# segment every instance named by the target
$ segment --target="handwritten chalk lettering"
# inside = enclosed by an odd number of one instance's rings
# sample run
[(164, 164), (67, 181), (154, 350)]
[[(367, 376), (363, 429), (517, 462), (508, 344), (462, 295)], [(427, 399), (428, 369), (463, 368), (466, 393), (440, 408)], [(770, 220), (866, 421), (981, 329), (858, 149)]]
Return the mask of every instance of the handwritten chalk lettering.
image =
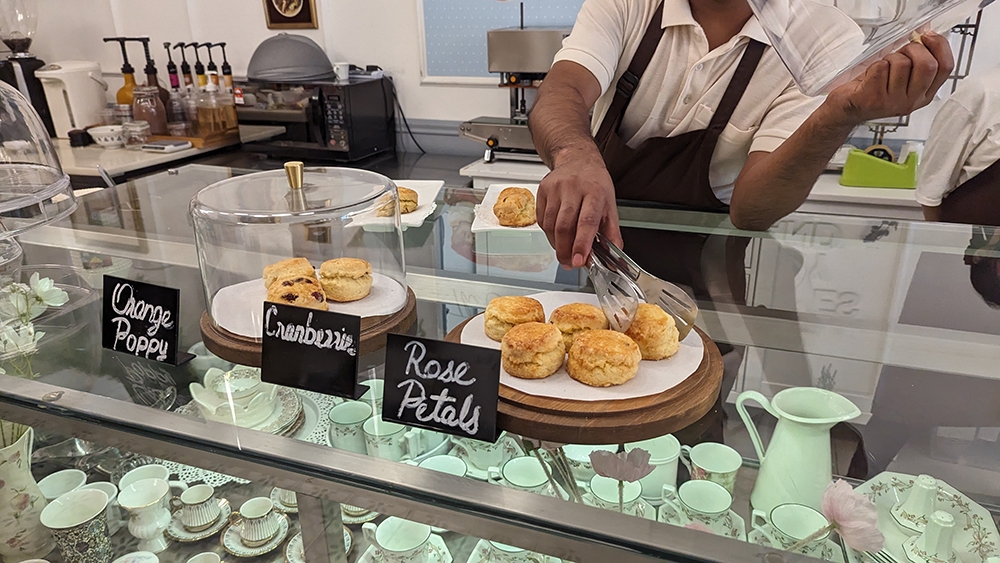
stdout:
[(131, 324), (126, 317), (116, 317), (111, 321), (115, 327), (114, 343), (112, 349), (117, 351), (124, 350), (134, 355), (140, 356), (162, 362), (167, 360), (170, 348), (169, 343), (166, 339), (153, 338), (142, 335), (137, 336), (131, 333)]
[(441, 362), (433, 358), (421, 366), (426, 353), (426, 347), (420, 341), (412, 341), (404, 345), (404, 349), (410, 352), (406, 365), (405, 374), (410, 376), (411, 372), (418, 377), (425, 379), (436, 379), (443, 383), (455, 383), (459, 385), (466, 386), (474, 384), (476, 380), (474, 377), (470, 379), (462, 379), (470, 369), (470, 362), (462, 362), (455, 366), (455, 360), (448, 361), (447, 366), (442, 370)]
[(335, 331), (328, 329), (317, 329), (312, 327), (313, 313), (309, 312), (305, 325), (299, 325), (292, 323), (284, 323), (276, 319), (278, 314), (277, 307), (272, 304), (268, 309), (265, 316), (265, 334), (270, 337), (275, 337), (287, 342), (291, 342), (319, 348), (344, 352), (351, 356), (356, 356), (356, 347), (354, 337), (345, 328)]
[(147, 336), (154, 337), (161, 328), (169, 330), (174, 327), (171, 311), (165, 309), (160, 305), (151, 304), (135, 298), (135, 291), (131, 283), (118, 283), (115, 287), (112, 298), (112, 308), (116, 314), (121, 315), (133, 320), (143, 321), (149, 323), (146, 332)]
[(422, 423), (435, 423), (454, 428), (459, 428), (471, 436), (475, 436), (479, 430), (480, 406), (474, 405), (475, 399), (472, 393), (466, 396), (459, 411), (455, 406), (457, 399), (449, 395), (449, 391), (447, 387), (436, 394), (427, 395), (426, 389), (419, 380), (410, 378), (398, 384), (397, 388), (404, 389), (404, 395), (397, 413), (397, 418), (402, 418), (407, 409), (412, 409), (417, 420)]

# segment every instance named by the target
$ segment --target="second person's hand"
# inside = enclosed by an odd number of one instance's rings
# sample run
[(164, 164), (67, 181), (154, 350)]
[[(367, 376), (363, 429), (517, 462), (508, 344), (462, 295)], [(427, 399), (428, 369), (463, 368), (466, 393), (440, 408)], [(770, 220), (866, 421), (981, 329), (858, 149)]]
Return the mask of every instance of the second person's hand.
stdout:
[(556, 252), (558, 261), (565, 267), (576, 268), (584, 266), (589, 255), (595, 235), (599, 232), (621, 248), (622, 244), (613, 182), (599, 155), (593, 153), (575, 158), (557, 159), (554, 168), (539, 184), (536, 205), (536, 218)]

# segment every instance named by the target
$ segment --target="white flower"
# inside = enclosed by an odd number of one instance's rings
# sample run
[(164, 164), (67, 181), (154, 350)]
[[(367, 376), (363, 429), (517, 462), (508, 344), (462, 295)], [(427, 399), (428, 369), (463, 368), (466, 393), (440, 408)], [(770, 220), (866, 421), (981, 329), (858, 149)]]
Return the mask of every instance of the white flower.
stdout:
[(29, 281), (31, 289), (39, 301), (48, 306), (61, 306), (68, 302), (69, 298), (67, 292), (56, 287), (52, 279), (48, 278), (40, 279), (39, 273), (35, 272), (31, 277)]
[(44, 336), (44, 332), (35, 332), (33, 324), (29, 323), (22, 326), (18, 329), (15, 329), (10, 326), (5, 326), (0, 333), (0, 348), (2, 348), (4, 354), (17, 353), (24, 355), (30, 354), (36, 351), (38, 341)]

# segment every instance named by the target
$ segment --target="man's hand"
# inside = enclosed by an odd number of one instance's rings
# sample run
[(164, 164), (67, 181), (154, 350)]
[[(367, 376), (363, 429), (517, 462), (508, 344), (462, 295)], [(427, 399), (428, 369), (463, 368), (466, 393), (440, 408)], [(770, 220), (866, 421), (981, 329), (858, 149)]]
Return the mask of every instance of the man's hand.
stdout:
[(541, 182), (537, 193), (536, 210), (537, 220), (556, 252), (559, 262), (565, 266), (575, 268), (584, 266), (595, 236), (599, 232), (621, 248), (622, 244), (613, 182), (596, 148), (592, 151), (585, 151), (581, 154), (563, 157), (559, 155), (555, 156), (553, 169)]
[(923, 34), (920, 42), (912, 42), (868, 67), (865, 73), (854, 80), (837, 88), (830, 93), (828, 100), (841, 110), (845, 118), (856, 125), (871, 120), (906, 115), (928, 104), (954, 68), (954, 60), (950, 46), (945, 37), (932, 32)]

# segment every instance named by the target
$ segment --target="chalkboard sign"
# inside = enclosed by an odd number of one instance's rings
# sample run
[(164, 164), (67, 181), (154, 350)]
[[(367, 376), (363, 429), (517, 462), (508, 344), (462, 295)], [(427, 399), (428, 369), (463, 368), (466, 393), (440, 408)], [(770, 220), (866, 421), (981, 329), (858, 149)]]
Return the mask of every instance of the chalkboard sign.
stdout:
[(408, 425), (426, 428), (459, 436), (492, 442), (497, 439), (496, 419), (499, 390), (500, 351), (485, 348), (390, 333), (387, 338), (385, 379), (383, 401), (383, 418)]
[(179, 290), (131, 280), (104, 275), (102, 342), (104, 348), (172, 365), (178, 365), (192, 359), (193, 355), (178, 350)]
[(262, 379), (267, 382), (290, 387), (349, 398), (354, 398), (360, 336), (360, 317), (269, 302), (265, 302), (263, 308), (262, 365)]

